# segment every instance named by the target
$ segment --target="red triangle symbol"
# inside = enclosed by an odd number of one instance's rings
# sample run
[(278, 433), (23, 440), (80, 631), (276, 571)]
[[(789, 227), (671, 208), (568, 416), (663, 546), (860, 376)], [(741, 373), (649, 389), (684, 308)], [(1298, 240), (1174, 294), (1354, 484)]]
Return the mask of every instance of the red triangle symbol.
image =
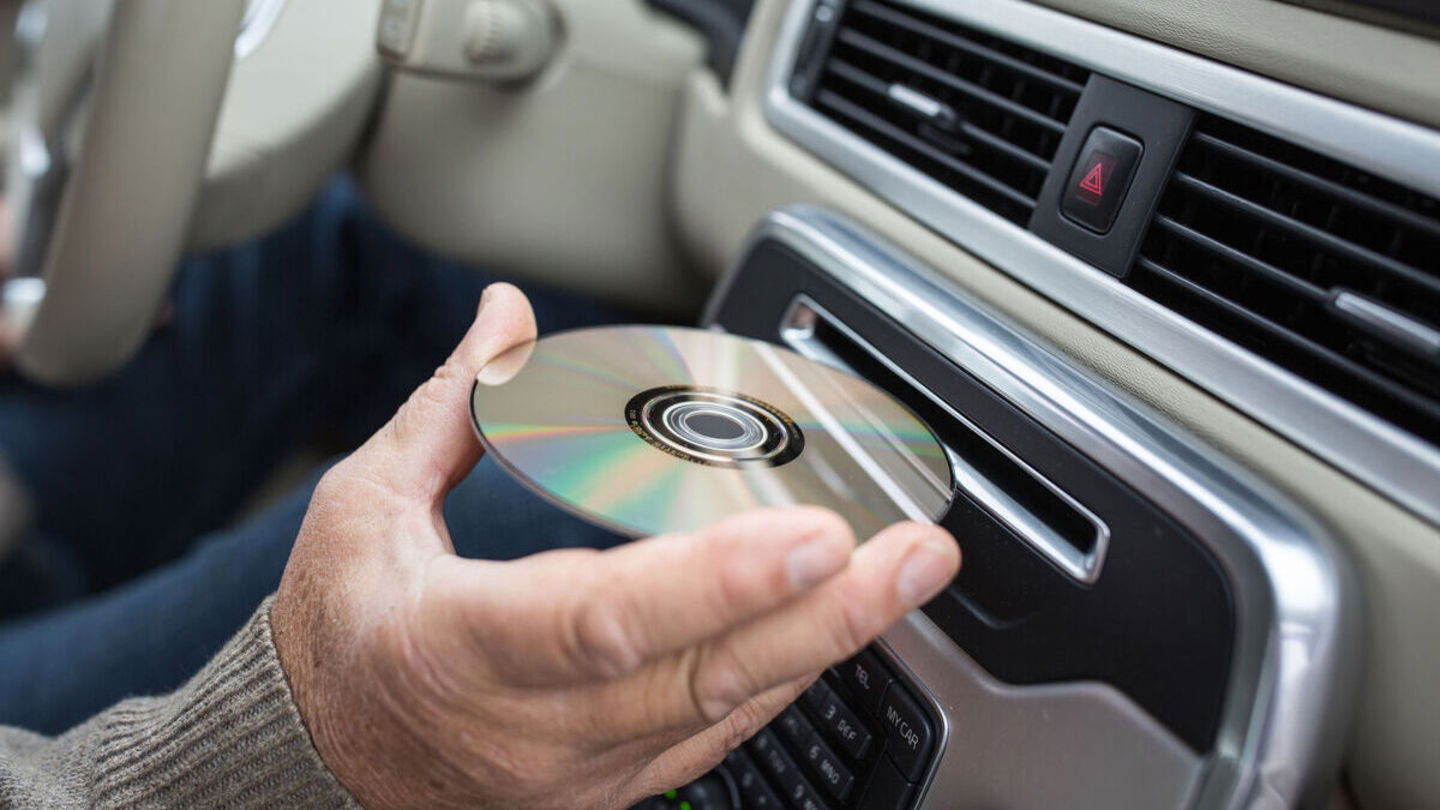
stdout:
[(1087, 173), (1079, 184), (1079, 188), (1098, 196), (1102, 196), (1104, 192), (1103, 183), (1103, 168), (1102, 163), (1097, 162)]

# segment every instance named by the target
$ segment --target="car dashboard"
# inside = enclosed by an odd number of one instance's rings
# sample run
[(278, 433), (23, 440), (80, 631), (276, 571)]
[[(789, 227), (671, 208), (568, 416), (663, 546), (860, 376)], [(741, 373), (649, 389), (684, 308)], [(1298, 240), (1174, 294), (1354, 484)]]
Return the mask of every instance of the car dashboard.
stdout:
[[(61, 60), (0, 60), (0, 74), (50, 78), (15, 94), (13, 157), (95, 205), (82, 233), (134, 247), (123, 267), (86, 258), (111, 241), (74, 237), (64, 285), (47, 271), (42, 308), (16, 362), (39, 379), (79, 384), (114, 368), (153, 326), (174, 256), (249, 241), (300, 212), (335, 171), (347, 167), (384, 225), (428, 252), (530, 284), (601, 299), (644, 320), (683, 321), (772, 343), (870, 380), (922, 418), (943, 445), (954, 494), (942, 523), (961, 543), (962, 573), (939, 597), (836, 667), (709, 775), (643, 804), (645, 810), (1020, 810), (1032, 808), (1303, 808), (1327, 810), (1440, 807), (1440, 264), (1440, 10), (1429, 0), (470, 0), (254, 0), (227, 4), (241, 30), (229, 63), (218, 48), (164, 49), (178, 64), (205, 65), (205, 103), (148, 92), (97, 108), (107, 68), (72, 70), (131, 30), (168, 42), (164, 27), (104, 25), (111, 8), (143, 16), (142, 4), (63, 4), (84, 18), (73, 47), (33, 49), (66, 26), (19, 22), (20, 45)], [(65, 161), (37, 160), (31, 116), (60, 98), (57, 131), (93, 160), (133, 186), (175, 192), (143, 206), (95, 172), (64, 180)], [(218, 8), (194, 14), (218, 44), (233, 36)], [(25, 202), (26, 173), (11, 172), (10, 203)], [(109, 119), (171, 135), (119, 134)], [(124, 227), (131, 213), (169, 229)]]
[[(961, 540), (967, 564), (951, 589), (862, 658), (843, 664), (728, 765), (745, 783), (775, 790), (783, 807), (1224, 807), (1423, 806), (1440, 798), (1418, 750), (1437, 735), (1435, 699), (1420, 684), (1438, 662), (1392, 646), (1434, 648), (1422, 617), (1431, 605), (1440, 486), (1438, 423), (1440, 136), (1422, 113), (1388, 114), (1041, 5), (1013, 0), (812, 0), (758, 4), (729, 82), (692, 81), (681, 117), (677, 197), (691, 244), (732, 259), (705, 317), (710, 326), (779, 343), (879, 382), (928, 421), (948, 448), (958, 495), (945, 523)], [(879, 665), (910, 692), (934, 732), (923, 773), (889, 756), (911, 750), (879, 704), (868, 715), (855, 676)], [(833, 717), (859, 721), (878, 749), (849, 760)], [(1434, 50), (1435, 44), (1366, 22), (1367, 35)]]
[(703, 325), (772, 342), (870, 378), (922, 416), (946, 445), (957, 496), (943, 523), (959, 537), (966, 561), (954, 586), (860, 657), (840, 666), (714, 774), (655, 803), (655, 807), (830, 808), (1429, 807), (1440, 803), (1437, 595), (1440, 591), (1440, 209), (1440, 26), (1428, 4), (1397, 0), (649, 0), (615, 4), (548, 0), (565, 27), (553, 61), (524, 85), (485, 85), (396, 67), (354, 167), (387, 223), (437, 252), (654, 311), (693, 312), (709, 292)]

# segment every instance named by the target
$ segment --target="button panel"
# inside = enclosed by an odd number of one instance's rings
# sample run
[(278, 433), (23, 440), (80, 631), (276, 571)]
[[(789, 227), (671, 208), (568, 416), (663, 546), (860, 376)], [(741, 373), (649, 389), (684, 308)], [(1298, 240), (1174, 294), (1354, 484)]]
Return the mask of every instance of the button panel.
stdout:
[[(767, 727), (732, 754), (706, 780), (719, 773), (733, 786), (733, 810), (909, 810), (935, 754), (937, 727), (924, 702), (874, 651), (868, 650), (825, 673)], [(712, 785), (705, 797), (716, 795), (719, 789)], [(684, 798), (684, 788), (675, 795)]]

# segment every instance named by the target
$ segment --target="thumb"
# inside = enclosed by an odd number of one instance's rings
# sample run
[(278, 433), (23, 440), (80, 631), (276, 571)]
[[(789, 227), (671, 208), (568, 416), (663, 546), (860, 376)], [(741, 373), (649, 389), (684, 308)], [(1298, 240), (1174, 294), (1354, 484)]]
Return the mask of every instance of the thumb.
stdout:
[(484, 452), (471, 427), (470, 391), (481, 368), (508, 349), (535, 339), (536, 327), (533, 312), (525, 295), (511, 284), (498, 283), (485, 288), (473, 324), (444, 365), (411, 395), (389, 422), (352, 456), (352, 460), (365, 469), (366, 475), (400, 494), (431, 502), (443, 496), (469, 473)]

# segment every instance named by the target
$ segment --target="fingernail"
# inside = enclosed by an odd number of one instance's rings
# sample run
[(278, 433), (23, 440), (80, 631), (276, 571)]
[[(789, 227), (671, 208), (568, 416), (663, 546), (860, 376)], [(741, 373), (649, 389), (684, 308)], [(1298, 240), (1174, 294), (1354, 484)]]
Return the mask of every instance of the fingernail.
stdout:
[(792, 587), (797, 591), (808, 590), (827, 580), (844, 568), (849, 558), (849, 552), (846, 547), (829, 538), (820, 537), (811, 540), (791, 551), (786, 559), (787, 571)]
[(911, 550), (901, 566), (898, 576), (898, 593), (902, 602), (908, 606), (917, 607), (928, 601), (947, 585), (953, 573), (949, 561), (954, 554), (938, 540), (927, 540), (918, 544)]

